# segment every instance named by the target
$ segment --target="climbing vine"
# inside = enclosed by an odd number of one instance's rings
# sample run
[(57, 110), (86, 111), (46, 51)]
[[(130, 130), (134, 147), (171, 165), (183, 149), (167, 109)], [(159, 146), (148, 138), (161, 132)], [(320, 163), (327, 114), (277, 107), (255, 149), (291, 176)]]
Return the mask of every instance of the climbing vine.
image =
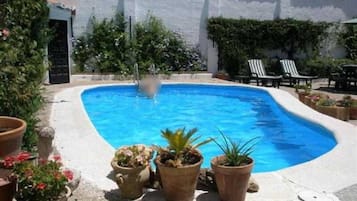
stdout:
[(2, 17), (0, 23), (0, 30), (2, 33), (0, 40), (0, 115), (14, 116), (26, 120), (27, 124), (27, 130), (23, 139), (23, 147), (30, 150), (36, 143), (35, 126), (37, 122), (36, 116), (36, 112), (40, 109), (42, 101), (41, 89), (45, 68), (44, 62), (46, 45), (49, 39), (48, 19), (49, 11), (46, 0), (12, 0), (1, 4), (0, 12)]
[(222, 67), (231, 75), (237, 74), (244, 66), (248, 58), (261, 58), (265, 56), (263, 51), (270, 50), (279, 50), (287, 55), (287, 57), (293, 59), (297, 53), (304, 53), (308, 55), (316, 55), (318, 50), (320, 41), (324, 38), (326, 28), (328, 27), (328, 23), (321, 22), (317, 23), (309, 21), (302, 21), (291, 19), (268, 20), (262, 21), (247, 19), (230, 19), (218, 17), (208, 19), (207, 31), (209, 39), (213, 40), (218, 47), (219, 57), (219, 66)]

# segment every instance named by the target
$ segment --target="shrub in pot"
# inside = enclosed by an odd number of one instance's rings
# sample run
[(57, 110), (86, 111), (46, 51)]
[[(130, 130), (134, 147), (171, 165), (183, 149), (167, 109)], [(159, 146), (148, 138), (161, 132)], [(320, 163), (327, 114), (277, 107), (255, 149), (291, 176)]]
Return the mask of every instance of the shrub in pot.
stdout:
[(200, 137), (192, 137), (197, 131), (196, 127), (186, 132), (184, 128), (173, 131), (167, 129), (161, 132), (161, 136), (167, 141), (168, 145), (167, 147), (162, 147), (156, 146), (155, 149), (157, 150), (158, 154), (155, 160), (158, 172), (160, 176), (163, 189), (166, 200), (171, 201), (192, 201), (194, 198), (194, 194), (200, 170), (200, 167), (203, 161), (202, 155), (197, 148), (211, 141), (211, 139), (205, 140), (196, 144), (194, 144)]
[(345, 107), (349, 108), (349, 119), (354, 120), (356, 120), (357, 118), (357, 100), (352, 98), (351, 96), (347, 95), (343, 97), (342, 100), (337, 101), (337, 105), (341, 107)]
[(244, 143), (237, 143), (233, 141), (227, 137), (221, 132), (223, 139), (223, 143), (218, 143), (215, 139), (214, 141), (220, 148), (224, 153), (224, 155), (218, 156), (211, 160), (211, 166), (214, 173), (215, 179), (221, 201), (244, 201), (248, 187), (249, 180), (254, 163), (254, 160), (250, 156), (251, 152), (252, 154), (254, 144), (251, 144), (258, 138), (254, 138)]
[(114, 157), (111, 162), (111, 166), (113, 167), (115, 174), (115, 180), (120, 190), (122, 198), (131, 199), (135, 199), (141, 197), (143, 193), (143, 189), (145, 185), (149, 182), (151, 169), (150, 166), (150, 160), (152, 157), (152, 149), (143, 145), (138, 144), (138, 145), (127, 146), (123, 146), (119, 148), (116, 152)]
[(306, 105), (307, 105), (313, 109), (317, 110), (316, 109), (316, 106), (317, 102), (321, 99), (327, 99), (328, 97), (328, 95), (321, 93), (312, 93), (306, 96), (305, 97), (305, 101)]
[(328, 98), (324, 98), (322, 99), (321, 99), (317, 102), (316, 107), (317, 111), (318, 111), (329, 116), (342, 120), (346, 121), (349, 120), (349, 109), (348, 107), (344, 107), (338, 106), (336, 101), (332, 99)]

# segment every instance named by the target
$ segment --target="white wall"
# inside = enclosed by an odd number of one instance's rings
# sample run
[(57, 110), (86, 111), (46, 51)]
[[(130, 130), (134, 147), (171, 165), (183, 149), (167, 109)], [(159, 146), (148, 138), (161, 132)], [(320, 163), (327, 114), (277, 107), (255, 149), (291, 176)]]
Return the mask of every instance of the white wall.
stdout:
[(215, 63), (217, 55), (216, 50), (209, 50), (213, 47), (207, 39), (206, 22), (209, 17), (216, 16), (221, 16), (229, 18), (272, 19), (277, 18), (292, 18), (305, 20), (336, 22), (345, 20), (357, 15), (357, 0), (100, 0), (76, 0), (76, 14), (73, 27), (75, 37), (90, 29), (89, 20), (91, 16), (95, 16), (98, 20), (112, 17), (118, 11), (123, 11), (126, 18), (132, 17), (132, 22), (141, 21), (145, 19), (149, 11), (154, 15), (162, 19), (165, 25), (172, 30), (181, 33), (190, 45), (195, 46), (199, 44), (200, 50), (205, 58), (212, 57), (208, 62), (208, 68), (210, 72), (214, 72), (217, 67)]

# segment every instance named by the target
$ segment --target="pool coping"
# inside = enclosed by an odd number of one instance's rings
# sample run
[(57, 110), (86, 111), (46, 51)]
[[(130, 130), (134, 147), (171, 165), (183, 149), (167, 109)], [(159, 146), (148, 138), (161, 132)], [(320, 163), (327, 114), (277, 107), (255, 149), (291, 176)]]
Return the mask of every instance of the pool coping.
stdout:
[[(357, 145), (357, 128), (350, 124), (330, 117), (317, 112), (303, 104), (290, 94), (285, 91), (273, 88), (258, 87), (232, 83), (227, 84), (219, 83), (171, 82), (162, 82), (166, 84), (176, 84), (180, 83), (189, 84), (201, 84), (229, 86), (240, 86), (250, 88), (257, 88), (267, 91), (275, 100), (278, 103), (287, 110), (310, 121), (317, 123), (332, 131), (338, 143), (332, 150), (314, 160), (291, 167), (276, 171), (265, 173), (254, 173), (253, 178), (257, 181), (260, 186), (260, 192), (247, 195), (247, 200), (272, 200), (276, 201), (281, 200), (297, 200), (297, 195), (302, 191), (311, 190), (328, 196), (332, 193), (357, 183), (357, 152), (355, 148)], [(103, 86), (124, 85), (134, 85), (127, 83), (119, 83), (117, 84), (107, 84), (78, 86), (65, 89), (55, 95), (51, 109), (50, 124), (56, 131), (54, 142), (63, 159), (63, 163), (70, 168), (74, 168), (80, 171), (83, 178), (97, 186), (99, 188), (108, 191), (117, 188), (116, 184), (108, 178), (112, 169), (110, 163), (115, 151), (97, 132), (86, 113), (81, 100), (81, 93), (86, 89)], [(197, 196), (205, 192), (197, 191)]]

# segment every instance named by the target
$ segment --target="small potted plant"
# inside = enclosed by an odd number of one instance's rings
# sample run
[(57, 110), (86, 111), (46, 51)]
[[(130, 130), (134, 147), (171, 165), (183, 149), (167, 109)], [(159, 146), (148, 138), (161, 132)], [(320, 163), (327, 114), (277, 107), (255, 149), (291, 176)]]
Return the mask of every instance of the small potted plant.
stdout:
[(349, 109), (349, 119), (354, 120), (356, 120), (357, 118), (357, 100), (352, 98), (350, 95), (345, 95), (347, 96), (343, 96), (342, 100), (337, 101), (337, 106), (344, 107), (350, 108)]
[(321, 99), (317, 102), (316, 107), (317, 111), (318, 111), (329, 116), (345, 121), (349, 120), (349, 107), (339, 106), (338, 106), (336, 101), (332, 99), (328, 98), (324, 98), (322, 99)]
[(224, 155), (218, 156), (211, 160), (211, 166), (214, 173), (216, 183), (218, 190), (219, 195), (221, 200), (228, 201), (244, 201), (252, 169), (253, 169), (254, 161), (250, 156), (251, 152), (252, 154), (254, 144), (251, 144), (258, 138), (254, 138), (244, 143), (240, 144), (233, 141), (221, 132), (221, 134), (223, 137), (223, 143), (218, 143), (214, 138), (213, 140), (219, 147), (223, 151)]
[(17, 180), (17, 190), (15, 194), (16, 201), (48, 200), (66, 201), (71, 194), (70, 189), (66, 186), (68, 182), (72, 180), (73, 176), (72, 172), (66, 170), (62, 170), (62, 164), (60, 161), (60, 157), (55, 156), (53, 160), (46, 161), (41, 159), (39, 164), (26, 160), (22, 162), (14, 164), (12, 172), (12, 177)]
[(298, 85), (298, 84), (294, 86), (295, 90), (295, 91), (298, 95), (299, 100), (304, 103), (305, 103), (305, 96), (309, 95), (311, 91), (311, 84), (303, 85)]
[(3, 201), (12, 201), (15, 193), (16, 187), (16, 178), (12, 177), (11, 174), (13, 168), (15, 164), (23, 162), (27, 160), (31, 157), (30, 153), (26, 152), (20, 152), (18, 155), (14, 156), (8, 156), (3, 159), (0, 160), (0, 200)]
[(122, 198), (131, 199), (135, 199), (141, 197), (143, 193), (143, 189), (145, 185), (149, 182), (151, 169), (150, 166), (150, 160), (152, 157), (153, 151), (151, 148), (138, 144), (140, 145), (124, 146), (120, 147), (115, 153), (115, 155), (111, 162), (111, 165), (114, 170), (115, 174), (115, 180), (120, 189)]
[(167, 129), (161, 132), (161, 136), (167, 141), (168, 145), (167, 147), (162, 147), (156, 146), (155, 148), (158, 154), (155, 161), (161, 180), (166, 200), (175, 201), (191, 201), (193, 200), (201, 165), (203, 161), (202, 154), (197, 149), (198, 147), (211, 141), (211, 138), (195, 144), (200, 137), (192, 137), (198, 130), (195, 128), (190, 130), (186, 133), (184, 128), (173, 131)]
[(316, 106), (317, 102), (321, 99), (325, 99), (329, 98), (328, 95), (327, 95), (323, 93), (312, 93), (306, 96), (305, 97), (305, 104), (309, 106), (311, 108), (316, 110)]

